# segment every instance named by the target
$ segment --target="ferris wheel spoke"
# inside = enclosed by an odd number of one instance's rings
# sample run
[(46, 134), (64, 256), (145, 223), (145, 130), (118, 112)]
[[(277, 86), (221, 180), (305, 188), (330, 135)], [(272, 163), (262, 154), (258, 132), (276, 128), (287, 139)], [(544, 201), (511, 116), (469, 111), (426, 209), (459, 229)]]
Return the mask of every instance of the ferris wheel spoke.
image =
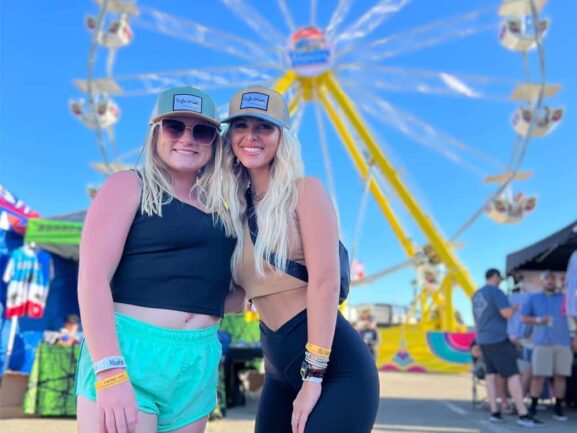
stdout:
[(351, 281), (350, 286), (356, 287), (373, 283), (385, 277), (409, 267), (416, 266), (417, 262), (419, 261), (420, 257), (415, 257), (391, 266), (387, 268), (365, 277), (360, 279)]
[(383, 90), (397, 92), (413, 92), (431, 95), (464, 97), (471, 99), (481, 99), (502, 102), (509, 102), (510, 87), (515, 83), (510, 80), (477, 75), (455, 74), (444, 71), (417, 70), (405, 68), (374, 65), (369, 65), (347, 64), (338, 68), (338, 74), (342, 81), (354, 86), (355, 82), (361, 83), (368, 80), (375, 87)]
[[(464, 14), (437, 21), (403, 32), (373, 41), (364, 48), (355, 47), (355, 54), (365, 60), (377, 61), (398, 56), (451, 41), (463, 38), (487, 31), (495, 31), (498, 27), (498, 20), (495, 13), (495, 6), (476, 9)], [(336, 55), (343, 55), (353, 51), (349, 49), (347, 53), (343, 52)]]
[(139, 157), (142, 154), (143, 150), (143, 146), (140, 146), (133, 148), (115, 157), (114, 162), (118, 163), (122, 163), (126, 161), (135, 157)]
[(114, 154), (118, 153), (118, 148), (116, 142), (116, 137), (115, 133), (114, 128), (113, 126), (110, 126), (106, 128), (105, 129), (107, 136), (108, 142), (113, 153)]
[(339, 26), (343, 21), (347, 15), (351, 7), (353, 0), (339, 0), (338, 4), (333, 13), (326, 28), (325, 33), (331, 38), (333, 37)]
[(242, 59), (253, 61), (269, 61), (274, 59), (275, 53), (260, 46), (247, 39), (202, 25), (193, 21), (180, 18), (152, 8), (141, 6), (140, 9), (141, 14), (133, 19), (134, 24), (146, 29), (212, 49), (217, 50)]
[(464, 160), (458, 152), (465, 152), (500, 170), (504, 170), (504, 165), (487, 155), (458, 140), (446, 133), (439, 130), (421, 119), (394, 106), (382, 98), (367, 95), (360, 107), (363, 111), (377, 119), (388, 124), (416, 142), (435, 151), (442, 156), (465, 169), (483, 177), (487, 174), (474, 165)]
[(133, 74), (114, 77), (115, 82), (118, 82), (123, 90), (121, 95), (128, 96), (134, 96), (155, 93), (168, 87), (189, 85), (201, 88), (221, 88), (240, 87), (252, 85), (256, 82), (269, 86), (274, 80), (274, 75), (265, 72), (266, 66), (253, 66), (239, 66), (220, 68), (202, 68), (152, 73)]
[(286, 0), (278, 0), (278, 4), (280, 9), (282, 13), (288, 28), (291, 33), (295, 31), (296, 30), (296, 26), (291, 13), (286, 2)]
[(339, 45), (345, 42), (350, 43), (361, 38), (364, 38), (372, 32), (390, 16), (398, 12), (404, 8), (404, 6), (410, 2), (410, 0), (380, 0), (376, 4), (357, 20), (336, 37), (335, 38), (335, 45)]
[(318, 136), (321, 147), (325, 172), (327, 177), (329, 193), (331, 197), (334, 206), (337, 211), (337, 219), (340, 219), (338, 202), (337, 191), (330, 155), (329, 146), (325, 129), (323, 115), (321, 111), (321, 103), (315, 103), (315, 116), (318, 129)]
[(292, 128), (297, 135), (299, 133), (306, 106), (306, 104), (304, 103), (299, 103), (294, 113), (291, 117), (291, 124)]
[(114, 66), (116, 58), (116, 49), (109, 49), (106, 61), (106, 75), (107, 77), (111, 77), (113, 73)]
[(309, 0), (311, 1), (310, 6), (310, 25), (312, 26), (316, 26), (316, 19), (317, 5), (317, 1), (315, 0)]
[(249, 27), (265, 40), (275, 46), (275, 48), (284, 46), (285, 42), (285, 38), (271, 23), (258, 12), (258, 10), (243, 0), (220, 0), (226, 7)]

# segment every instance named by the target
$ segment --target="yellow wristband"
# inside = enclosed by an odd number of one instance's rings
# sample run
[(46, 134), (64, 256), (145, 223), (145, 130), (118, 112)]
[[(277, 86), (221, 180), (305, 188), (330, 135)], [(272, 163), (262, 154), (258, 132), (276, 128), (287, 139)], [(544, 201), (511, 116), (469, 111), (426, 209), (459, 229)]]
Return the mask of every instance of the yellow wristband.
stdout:
[(313, 353), (322, 357), (329, 357), (332, 350), (328, 348), (324, 348), (320, 346), (315, 345), (311, 343), (306, 343), (306, 348), (309, 352)]
[(95, 387), (97, 391), (120, 384), (129, 380), (127, 373), (125, 371), (118, 374), (107, 378), (99, 380), (95, 382)]

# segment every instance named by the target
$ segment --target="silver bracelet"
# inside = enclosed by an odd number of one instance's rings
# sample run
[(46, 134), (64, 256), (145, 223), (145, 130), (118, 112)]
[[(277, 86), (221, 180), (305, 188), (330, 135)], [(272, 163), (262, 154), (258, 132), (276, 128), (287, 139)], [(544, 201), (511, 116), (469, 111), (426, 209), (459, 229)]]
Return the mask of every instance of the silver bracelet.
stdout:
[(321, 369), (325, 369), (328, 367), (328, 363), (323, 363), (314, 361), (307, 358), (306, 357), (306, 362), (311, 365), (317, 367), (318, 367)]

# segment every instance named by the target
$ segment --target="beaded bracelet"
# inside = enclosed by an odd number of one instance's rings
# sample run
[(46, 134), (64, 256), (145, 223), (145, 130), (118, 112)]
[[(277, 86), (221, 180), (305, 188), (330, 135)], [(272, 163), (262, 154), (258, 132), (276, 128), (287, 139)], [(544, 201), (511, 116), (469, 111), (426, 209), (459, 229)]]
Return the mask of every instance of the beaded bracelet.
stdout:
[(323, 361), (328, 362), (330, 358), (326, 356), (321, 356), (317, 354), (312, 353), (307, 350), (306, 352), (305, 350), (305, 355), (310, 358), (318, 360), (322, 362)]
[(97, 391), (114, 386), (129, 380), (127, 373), (124, 370), (123, 372), (107, 378), (99, 380), (95, 382), (95, 387)]
[(305, 352), (305, 360), (309, 363), (317, 367), (323, 368), (327, 368), (329, 360), (328, 358), (324, 358), (313, 356), (309, 351)]

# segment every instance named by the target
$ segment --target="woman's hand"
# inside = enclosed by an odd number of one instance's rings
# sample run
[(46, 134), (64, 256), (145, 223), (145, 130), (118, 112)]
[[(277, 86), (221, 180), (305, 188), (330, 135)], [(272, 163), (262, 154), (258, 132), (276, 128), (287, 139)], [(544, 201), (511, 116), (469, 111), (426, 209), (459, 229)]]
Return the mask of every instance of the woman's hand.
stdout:
[[(128, 381), (97, 391), (97, 400), (99, 431), (101, 433), (135, 433), (138, 413), (138, 409), (134, 390), (129, 380)], [(99, 379), (109, 377), (115, 374), (107, 374), (110, 370), (99, 375)]]
[(322, 385), (319, 383), (315, 383), (307, 381), (303, 381), (302, 387), (293, 403), (293, 411), (291, 420), (292, 432), (295, 433), (303, 433), (309, 416), (319, 399), (322, 391)]

